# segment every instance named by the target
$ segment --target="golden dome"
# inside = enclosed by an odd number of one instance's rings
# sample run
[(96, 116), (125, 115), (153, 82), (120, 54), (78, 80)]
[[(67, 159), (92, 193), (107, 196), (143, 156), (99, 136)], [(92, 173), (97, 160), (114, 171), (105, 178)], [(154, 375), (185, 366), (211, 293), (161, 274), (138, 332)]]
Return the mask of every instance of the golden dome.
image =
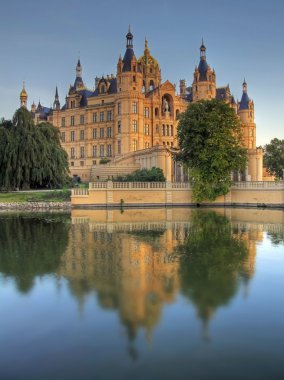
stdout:
[(20, 98), (27, 98), (28, 96), (28, 95), (25, 89), (25, 83), (23, 83), (23, 88), (21, 92), (20, 93)]
[(146, 65), (152, 65), (156, 68), (160, 67), (157, 61), (150, 53), (150, 51), (148, 47), (148, 42), (146, 38), (145, 40), (145, 45), (144, 54), (138, 59), (138, 63), (140, 63)]

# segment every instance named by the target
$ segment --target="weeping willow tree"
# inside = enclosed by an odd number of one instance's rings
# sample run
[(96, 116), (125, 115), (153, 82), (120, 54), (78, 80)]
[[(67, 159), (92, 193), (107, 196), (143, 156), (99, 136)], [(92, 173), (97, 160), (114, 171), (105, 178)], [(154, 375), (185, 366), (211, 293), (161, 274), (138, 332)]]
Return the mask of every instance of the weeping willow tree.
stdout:
[(59, 187), (68, 181), (68, 158), (67, 154), (60, 145), (59, 131), (54, 126), (47, 122), (35, 125), (30, 112), (24, 108), (21, 108), (16, 111), (12, 121), (6, 121), (2, 120), (0, 123), (0, 189), (7, 189), (50, 188)]

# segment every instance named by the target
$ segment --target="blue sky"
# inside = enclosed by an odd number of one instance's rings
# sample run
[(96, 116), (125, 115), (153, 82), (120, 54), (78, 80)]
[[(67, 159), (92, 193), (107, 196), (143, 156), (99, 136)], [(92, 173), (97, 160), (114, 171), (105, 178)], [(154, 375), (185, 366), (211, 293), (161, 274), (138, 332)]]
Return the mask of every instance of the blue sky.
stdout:
[(41, 101), (47, 107), (53, 102), (55, 88), (57, 84), (62, 104), (70, 83), (74, 82), (76, 61), (79, 55), (83, 66), (83, 78), (88, 87), (93, 88), (95, 76), (116, 72), (116, 65), (119, 55), (125, 52), (125, 35), (130, 23), (134, 37), (134, 48), (137, 58), (142, 54), (145, 36), (148, 38), (150, 51), (159, 62), (162, 72), (162, 80), (168, 79), (178, 85), (179, 79), (184, 78), (189, 86), (192, 81), (194, 67), (199, 63), (199, 46), (203, 36), (207, 49), (207, 61), (216, 72), (218, 86), (229, 84), (236, 99), (241, 97), (242, 81), (246, 78), (249, 96), (254, 99), (257, 128), (257, 145), (265, 144), (275, 137), (284, 139), (284, 76), (282, 67), (284, 60), (284, 1), (280, 0), (263, 1), (259, 0), (204, 0), (200, 2), (188, 0), (167, 0), (121, 1), (71, 0), (27, 1), (10, 0), (1, 3), (0, 40), (1, 51), (0, 70), (0, 117), (10, 118), (19, 104), (19, 94), (24, 80), (29, 96), (29, 103)]

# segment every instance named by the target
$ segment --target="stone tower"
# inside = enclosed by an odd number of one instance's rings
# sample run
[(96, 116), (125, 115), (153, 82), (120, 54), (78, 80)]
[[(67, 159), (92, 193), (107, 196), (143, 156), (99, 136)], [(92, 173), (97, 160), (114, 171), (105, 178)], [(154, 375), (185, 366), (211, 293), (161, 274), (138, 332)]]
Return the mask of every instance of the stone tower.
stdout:
[(194, 78), (192, 88), (193, 101), (196, 101), (204, 99), (206, 100), (211, 99), (216, 97), (216, 80), (215, 71), (211, 69), (206, 60), (206, 48), (202, 38), (202, 43), (200, 47), (200, 61), (198, 67), (195, 68), (194, 74)]
[(245, 179), (249, 180), (256, 181), (262, 181), (263, 153), (261, 148), (256, 148), (256, 125), (254, 119), (254, 102), (249, 97), (247, 91), (247, 84), (244, 78), (242, 96), (241, 101), (237, 105), (237, 113), (240, 119), (242, 127), (243, 137), (243, 145), (248, 151), (248, 162), (247, 175), (250, 176)]
[(117, 95), (115, 99), (115, 110), (114, 114), (116, 125), (114, 135), (116, 139), (115, 154), (119, 155), (138, 150), (143, 148), (143, 96), (142, 92), (143, 80), (143, 76), (141, 68), (141, 64), (137, 61), (133, 48), (133, 36), (129, 26), (129, 30), (126, 36), (126, 50), (123, 59), (120, 56), (117, 66)]

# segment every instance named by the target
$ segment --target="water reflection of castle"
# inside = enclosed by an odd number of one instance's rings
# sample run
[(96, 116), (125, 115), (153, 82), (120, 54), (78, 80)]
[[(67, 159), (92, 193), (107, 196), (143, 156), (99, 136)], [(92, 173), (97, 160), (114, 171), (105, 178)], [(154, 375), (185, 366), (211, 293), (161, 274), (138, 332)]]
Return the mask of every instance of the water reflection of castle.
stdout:
[[(199, 286), (197, 279), (190, 273), (191, 280), (181, 273), (181, 262), (176, 249), (187, 241), (189, 235), (193, 233), (192, 227), (194, 210), (186, 209), (164, 209), (162, 210), (129, 210), (122, 213), (117, 210), (104, 210), (96, 211), (76, 210), (72, 211), (72, 226), (70, 234), (69, 245), (62, 258), (59, 273), (68, 279), (73, 294), (83, 303), (85, 296), (92, 293), (97, 294), (98, 300), (102, 307), (117, 310), (121, 321), (127, 329), (129, 337), (133, 338), (140, 327), (144, 327), (148, 335), (160, 319), (163, 306), (174, 301), (176, 295), (188, 286), (192, 289)], [(197, 314), (202, 318), (209, 319), (218, 305), (226, 304), (238, 289), (239, 284), (243, 283), (246, 287), (254, 272), (257, 242), (262, 240), (263, 236), (262, 224), (249, 223), (242, 219), (237, 210), (236, 219), (230, 227), (230, 235), (233, 240), (233, 244), (244, 244), (235, 247), (236, 250), (245, 249), (246, 253), (229, 274), (227, 270), (222, 268), (225, 280), (230, 282), (231, 291), (224, 292), (224, 296), (220, 295), (208, 305), (200, 305), (197, 300), (191, 300), (197, 308)], [(235, 210), (222, 210), (219, 215), (223, 224), (221, 228), (226, 228), (226, 219), (221, 215), (225, 213), (229, 219), (235, 219), (232, 214)], [(187, 265), (194, 270), (201, 263), (189, 261)], [(224, 280), (216, 278), (213, 286), (218, 286), (218, 281)], [(212, 286), (209, 280), (208, 286)]]

